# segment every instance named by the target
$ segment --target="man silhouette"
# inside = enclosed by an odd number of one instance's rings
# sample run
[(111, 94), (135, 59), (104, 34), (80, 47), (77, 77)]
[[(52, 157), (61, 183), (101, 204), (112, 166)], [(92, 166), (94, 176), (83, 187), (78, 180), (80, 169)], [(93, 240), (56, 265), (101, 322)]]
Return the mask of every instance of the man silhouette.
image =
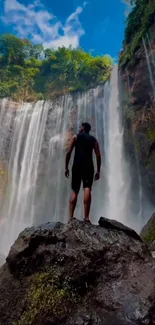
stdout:
[(95, 175), (95, 179), (96, 181), (100, 179), (101, 156), (98, 141), (93, 136), (89, 134), (91, 127), (89, 123), (82, 123), (78, 134), (73, 137), (69, 150), (66, 156), (65, 176), (69, 179), (69, 170), (68, 168), (72, 152), (75, 146), (75, 152), (73, 165), (72, 170), (72, 191), (70, 200), (69, 213), (69, 220), (70, 222), (73, 218), (78, 196), (81, 185), (81, 181), (83, 181), (84, 195), (84, 221), (90, 223), (89, 216), (91, 204), (91, 194), (92, 186), (94, 178), (93, 151), (94, 150), (96, 155), (97, 165), (97, 171)]

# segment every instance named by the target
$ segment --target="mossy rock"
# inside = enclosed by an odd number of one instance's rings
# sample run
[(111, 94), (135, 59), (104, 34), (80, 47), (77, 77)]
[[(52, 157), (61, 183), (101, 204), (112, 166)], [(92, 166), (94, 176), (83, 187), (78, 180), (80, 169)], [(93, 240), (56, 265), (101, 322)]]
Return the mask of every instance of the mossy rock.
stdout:
[[(145, 245), (135, 231), (113, 220), (109, 220), (102, 217), (99, 221), (99, 225), (86, 224), (76, 219), (65, 225), (61, 223), (49, 223), (28, 229), (22, 232), (12, 247), (4, 265), (0, 270), (0, 325), (75, 325), (79, 324), (92, 325), (104, 325), (111, 324), (135, 325), (152, 324), (152, 313), (155, 309), (155, 282), (154, 261)], [(124, 304), (124, 296), (127, 303)]]
[(143, 228), (140, 234), (141, 237), (145, 243), (149, 246), (151, 250), (154, 250), (155, 248), (155, 213), (154, 213), (147, 223)]
[(70, 314), (71, 310), (78, 300), (78, 294), (65, 281), (61, 281), (59, 276), (57, 276), (51, 273), (45, 272), (47, 273), (38, 273), (32, 276), (32, 283), (27, 293), (25, 310), (21, 316), (20, 320), (15, 321), (13, 325), (35, 325), (48, 324), (53, 325), (65, 320), (68, 316)]
[(152, 129), (148, 129), (147, 136), (148, 139), (153, 142), (155, 141), (155, 130), (154, 129), (150, 130)]

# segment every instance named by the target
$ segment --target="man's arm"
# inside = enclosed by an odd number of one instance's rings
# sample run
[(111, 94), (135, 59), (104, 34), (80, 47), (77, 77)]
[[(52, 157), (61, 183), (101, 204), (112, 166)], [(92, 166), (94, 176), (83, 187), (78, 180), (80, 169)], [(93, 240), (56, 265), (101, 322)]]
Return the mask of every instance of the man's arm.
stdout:
[(96, 141), (94, 149), (96, 157), (97, 167), (97, 172), (95, 176), (95, 180), (99, 180), (100, 176), (101, 161), (101, 155), (98, 141)]
[(72, 140), (71, 145), (70, 143), (70, 147), (66, 155), (65, 170), (65, 175), (68, 179), (69, 177), (69, 170), (68, 168), (72, 152), (74, 148), (77, 137), (76, 135), (75, 135)]

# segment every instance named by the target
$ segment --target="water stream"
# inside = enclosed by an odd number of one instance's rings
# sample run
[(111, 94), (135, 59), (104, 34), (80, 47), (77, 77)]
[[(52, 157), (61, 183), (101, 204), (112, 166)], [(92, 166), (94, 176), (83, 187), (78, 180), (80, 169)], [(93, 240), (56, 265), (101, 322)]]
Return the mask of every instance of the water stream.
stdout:
[(151, 63), (148, 50), (146, 44), (144, 37), (143, 40), (143, 44), (145, 52), (147, 63), (148, 68), (149, 72), (151, 87), (152, 85), (153, 96), (155, 99), (155, 82), (152, 69), (151, 64)]
[(124, 147), (123, 136), (124, 132), (121, 121), (121, 111), (119, 102), (118, 71), (117, 66), (114, 66), (111, 77), (110, 86), (110, 94), (108, 106), (108, 117), (107, 122), (108, 144), (107, 148), (108, 170), (108, 191), (109, 197), (108, 208), (108, 212), (107, 214), (108, 218), (113, 218), (122, 222), (128, 225), (130, 221), (129, 216), (130, 216), (129, 203), (130, 179), (126, 162), (124, 155)]
[(146, 37), (148, 42), (149, 47), (149, 51), (151, 56), (153, 66), (155, 67), (155, 57), (151, 42), (150, 37), (148, 33), (146, 33)]

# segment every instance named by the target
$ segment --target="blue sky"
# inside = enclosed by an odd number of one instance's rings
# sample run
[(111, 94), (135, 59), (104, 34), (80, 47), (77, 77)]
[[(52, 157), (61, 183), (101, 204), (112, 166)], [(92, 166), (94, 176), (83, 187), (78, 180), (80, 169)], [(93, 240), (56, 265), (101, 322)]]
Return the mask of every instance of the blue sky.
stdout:
[(46, 47), (56, 48), (63, 45), (66, 46), (72, 45), (74, 47), (80, 46), (87, 51), (91, 51), (95, 55), (111, 54), (110, 55), (116, 58), (120, 49), (122, 48), (122, 43), (124, 34), (125, 22), (127, 13), (130, 8), (125, 4), (126, 0), (90, 0), (86, 1), (80, 0), (0, 0), (0, 32), (3, 33), (10, 32), (24, 38), (28, 38), (34, 42), (43, 44)]

